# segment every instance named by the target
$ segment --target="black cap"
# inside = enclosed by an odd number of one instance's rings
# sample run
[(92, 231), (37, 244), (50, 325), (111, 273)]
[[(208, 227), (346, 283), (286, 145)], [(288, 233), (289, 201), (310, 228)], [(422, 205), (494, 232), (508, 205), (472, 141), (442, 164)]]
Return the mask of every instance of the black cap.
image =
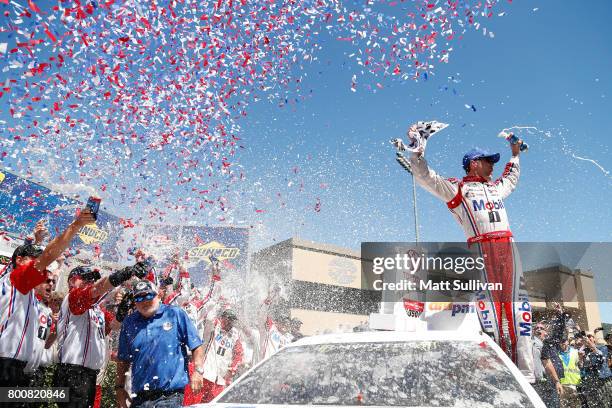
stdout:
[(226, 318), (229, 320), (235, 321), (239, 319), (238, 318), (236, 314), (233, 310), (229, 309), (227, 309), (223, 311), (221, 315), (221, 318)]
[(99, 270), (86, 266), (77, 266), (70, 271), (68, 278), (69, 279), (75, 276), (80, 276), (83, 280), (92, 281), (98, 281), (101, 277)]
[(16, 248), (13, 253), (12, 258), (12, 264), (14, 268), (18, 265), (16, 263), (17, 257), (29, 257), (36, 258), (41, 255), (43, 251), (43, 247), (37, 245), (31, 244), (25, 244)]

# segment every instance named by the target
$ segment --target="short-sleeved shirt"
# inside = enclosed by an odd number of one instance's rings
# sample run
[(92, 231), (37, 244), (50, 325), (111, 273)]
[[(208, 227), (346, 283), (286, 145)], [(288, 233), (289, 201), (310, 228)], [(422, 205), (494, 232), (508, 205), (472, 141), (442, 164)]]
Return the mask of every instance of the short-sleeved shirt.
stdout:
[(44, 349), (36, 339), (41, 332), (42, 321), (39, 304), (33, 289), (46, 279), (46, 272), (41, 272), (34, 267), (36, 261), (32, 261), (19, 265), (14, 269), (10, 266), (1, 274), (0, 281), (0, 357), (15, 359), (27, 362), (40, 360), (40, 356)]
[(544, 340), (544, 341), (541, 353), (541, 358), (542, 360), (546, 359), (550, 360), (554, 367), (556, 371), (558, 378), (560, 379), (564, 377), (564, 371), (562, 362), (559, 356), (559, 352), (558, 343), (555, 342), (548, 339)]
[(135, 312), (126, 317), (123, 323), (119, 339), (119, 345), (118, 356), (119, 360), (131, 363), (132, 369), (132, 392), (138, 393), (144, 390), (170, 391), (183, 389), (189, 381), (187, 367), (187, 348), (192, 351), (202, 345), (202, 341), (197, 332), (196, 328), (185, 312), (181, 308), (161, 304), (157, 312), (150, 318), (144, 318), (139, 312)]
[(73, 288), (63, 302), (60, 311), (57, 342), (58, 346), (58, 356), (59, 362), (83, 366), (95, 370), (101, 369), (108, 357), (106, 351), (106, 336), (110, 331), (110, 323), (113, 318), (112, 314), (99, 306), (100, 298), (92, 298), (93, 285), (90, 284), (79, 288)]
[(537, 337), (534, 337), (532, 342), (533, 346), (532, 351), (533, 349), (534, 367), (534, 374), (537, 381), (541, 380), (544, 376), (544, 370), (541, 359), (541, 352), (543, 347), (543, 343), (541, 339)]

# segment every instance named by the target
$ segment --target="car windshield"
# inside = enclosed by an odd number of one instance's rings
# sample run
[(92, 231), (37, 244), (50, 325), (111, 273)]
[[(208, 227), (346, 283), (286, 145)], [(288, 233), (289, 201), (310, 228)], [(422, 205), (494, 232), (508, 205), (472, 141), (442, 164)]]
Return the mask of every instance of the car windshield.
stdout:
[(325, 344), (298, 346), (285, 348), (248, 374), (220, 399), (220, 403), (299, 405), (364, 405), (448, 407), (533, 407), (528, 397), (509, 369), (489, 345), (465, 341), (411, 341), (409, 342)]

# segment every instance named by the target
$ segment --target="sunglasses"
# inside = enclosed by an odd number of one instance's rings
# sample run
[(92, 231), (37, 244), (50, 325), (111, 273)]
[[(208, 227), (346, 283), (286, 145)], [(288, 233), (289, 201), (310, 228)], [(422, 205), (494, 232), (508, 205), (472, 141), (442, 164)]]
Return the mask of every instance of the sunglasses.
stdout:
[(137, 296), (134, 297), (134, 301), (137, 303), (145, 301), (149, 301), (155, 298), (156, 294), (154, 293), (150, 293), (146, 294)]
[(57, 282), (57, 280), (48, 278), (46, 281), (47, 284), (56, 284)]

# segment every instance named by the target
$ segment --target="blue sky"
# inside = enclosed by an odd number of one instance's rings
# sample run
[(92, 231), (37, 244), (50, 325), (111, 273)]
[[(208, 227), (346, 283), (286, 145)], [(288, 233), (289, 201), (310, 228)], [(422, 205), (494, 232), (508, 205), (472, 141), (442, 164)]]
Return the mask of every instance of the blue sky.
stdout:
[[(356, 248), (361, 241), (405, 241), (414, 240), (410, 179), (396, 163), (389, 139), (403, 135), (411, 122), (434, 119), (451, 125), (429, 141), (427, 155), (433, 167), (447, 177), (461, 175), (460, 162), (464, 152), (475, 145), (501, 152), (504, 160), (510, 156), (506, 143), (495, 136), (502, 129), (513, 125), (536, 126), (541, 132), (523, 133), (531, 148), (522, 158), (522, 176), (518, 189), (506, 202), (514, 234), (520, 241), (610, 241), (612, 237), (612, 179), (592, 163), (573, 158), (571, 154), (596, 161), (607, 170), (612, 169), (609, 134), (612, 123), (612, 50), (609, 41), (612, 31), (608, 22), (612, 4), (603, 0), (589, 3), (540, 1), (504, 4), (505, 15), (486, 24), (495, 34), (494, 39), (470, 31), (454, 50), (448, 64), (436, 66), (435, 75), (422, 83), (395, 83), (375, 93), (366, 90), (350, 91), (351, 65), (340, 55), (347, 50), (342, 42), (326, 41), (318, 62), (307, 66), (303, 90), (313, 89), (310, 99), (281, 108), (265, 102), (252, 106), (243, 132), (249, 148), (242, 158), (250, 181), (261, 181), (266, 196), (275, 191), (287, 192), (290, 181), (306, 180), (306, 193), (292, 193), (286, 208), (270, 204), (265, 214), (257, 214), (263, 225), (254, 245), (282, 240), (292, 236)], [(443, 204), (421, 189), (418, 193), (421, 240), (432, 241), (463, 241), (463, 235)], [(612, 308), (602, 304), (604, 319), (612, 322)], [(314, 197), (321, 198), (321, 213), (313, 212)], [(601, 298), (610, 296), (608, 285), (600, 294)], [(465, 108), (465, 104), (476, 106), (476, 112)], [(297, 176), (290, 170), (296, 166), (300, 169)], [(327, 189), (317, 188), (322, 183), (329, 184)]]
[[(575, 2), (517, 2), (506, 8), (506, 15), (487, 25), (495, 34), (494, 40), (471, 31), (456, 47), (448, 64), (436, 66), (436, 75), (421, 83), (396, 83), (375, 93), (362, 89), (355, 93), (349, 91), (352, 67), (341, 56), (344, 44), (328, 41), (318, 62), (307, 67), (303, 90), (313, 89), (310, 99), (282, 108), (266, 103), (254, 104), (243, 128), (248, 147), (242, 161), (251, 180), (261, 180), (267, 193), (291, 191), (285, 186), (301, 174), (307, 182), (305, 199), (294, 193), (295, 204), (288, 210), (270, 205), (264, 219), (274, 220), (275, 240), (297, 234), (308, 239), (355, 247), (363, 240), (413, 240), (414, 234), (411, 213), (410, 180), (394, 160), (394, 152), (387, 140), (403, 135), (410, 124), (418, 120), (436, 119), (452, 125), (429, 141), (427, 153), (431, 165), (443, 175), (461, 176), (461, 157), (471, 146), (479, 146), (501, 152), (503, 160), (509, 157), (508, 145), (496, 136), (501, 129), (514, 125), (537, 127), (542, 132), (522, 133), (532, 148), (522, 158), (522, 177), (519, 187), (507, 204), (516, 237), (523, 241), (609, 241), (612, 237), (610, 196), (612, 179), (592, 163), (573, 158), (571, 154), (595, 160), (608, 171), (612, 166), (607, 133), (610, 127), (612, 54), (606, 39), (612, 34), (604, 16), (611, 6), (603, 1), (588, 9)], [(462, 240), (463, 236), (443, 205), (423, 191), (418, 191), (422, 240)], [(321, 213), (305, 212), (314, 195), (321, 198)], [(287, 226), (278, 225), (279, 218), (287, 220)], [(318, 189), (320, 183), (329, 184), (328, 189)], [(477, 110), (466, 109), (465, 104), (474, 105)], [(300, 172), (296, 175), (290, 170), (296, 166)]]
[[(506, 12), (485, 22), (494, 37), (470, 30), (455, 44), (448, 64), (436, 64), (434, 74), (420, 82), (385, 82), (384, 89), (368, 90), (364, 84), (377, 82), (361, 78), (355, 93), (350, 88), (352, 75), (360, 69), (345, 55), (352, 52), (348, 43), (322, 35), (317, 60), (301, 65), (301, 89), (282, 107), (264, 99), (248, 106), (248, 114), (240, 123), (245, 148), (238, 157), (247, 178), (226, 193), (233, 197), (235, 212), (225, 223), (252, 227), (251, 245), (254, 250), (294, 236), (356, 249), (362, 241), (410, 241), (414, 239), (410, 177), (394, 162), (394, 152), (387, 140), (403, 136), (408, 126), (418, 120), (439, 120), (451, 126), (431, 139), (426, 153), (431, 165), (446, 177), (462, 175), (460, 164), (464, 152), (476, 145), (501, 152), (504, 160), (510, 156), (506, 142), (496, 136), (501, 129), (516, 125), (537, 127), (539, 131), (521, 134), (532, 147), (522, 158), (522, 177), (518, 188), (506, 203), (515, 237), (521, 241), (612, 241), (612, 178), (593, 163), (575, 158), (571, 155), (595, 160), (607, 171), (612, 169), (609, 134), (612, 123), (612, 49), (609, 40), (612, 34), (608, 19), (612, 12), (612, 3), (602, 0), (587, 3), (549, 0), (502, 2), (494, 13)], [(442, 203), (420, 190), (418, 194), (421, 239), (429, 241), (464, 241), (463, 234)], [(116, 200), (105, 200), (108, 209), (122, 216), (134, 216), (134, 210)], [(196, 223), (218, 225), (218, 220), (204, 212), (193, 219)], [(612, 307), (605, 307), (606, 321), (612, 321)], [(477, 111), (464, 107), (474, 105)]]

